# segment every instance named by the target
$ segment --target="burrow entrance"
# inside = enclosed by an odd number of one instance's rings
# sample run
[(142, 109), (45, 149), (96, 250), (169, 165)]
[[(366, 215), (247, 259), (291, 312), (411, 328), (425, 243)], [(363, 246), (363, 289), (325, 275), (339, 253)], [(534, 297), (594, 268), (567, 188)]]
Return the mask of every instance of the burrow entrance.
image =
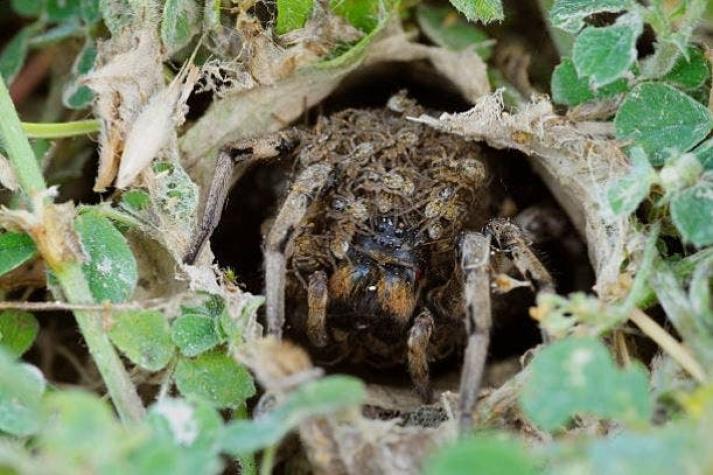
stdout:
[[(211, 240), (211, 245), (220, 266), (233, 268), (242, 287), (254, 293), (263, 293), (262, 239), (269, 229), (270, 218), (275, 214), (288, 189), (293, 170), (292, 161), (288, 158), (273, 163), (259, 166), (247, 171), (235, 185), (230, 194), (220, 222)], [(527, 209), (545, 209), (547, 218), (559, 223), (558, 236), (535, 245), (535, 250), (555, 279), (558, 293), (565, 294), (575, 291), (589, 291), (594, 283), (594, 274), (588, 260), (586, 246), (543, 182), (530, 167), (527, 157), (516, 151), (485, 148), (494, 174), (490, 187), (498, 195), (507, 195), (509, 199), (497, 204), (513, 216)], [(347, 108), (366, 108), (383, 107), (391, 96), (402, 90), (434, 113), (468, 110), (469, 106), (445, 78), (441, 77), (426, 63), (386, 64), (362, 71), (359, 75), (348, 77), (337, 91), (317, 107), (310, 109), (296, 125), (310, 126), (320, 114), (328, 114)], [(517, 359), (541, 341), (539, 329), (527, 312), (534, 303), (534, 296), (529, 289), (516, 289), (507, 295), (507, 315), (493, 314), (493, 329), (489, 363), (505, 362)], [(405, 372), (379, 371), (366, 367), (339, 367), (332, 370), (355, 374), (369, 382), (389, 384), (411, 384)], [(460, 360), (457, 356), (433, 368), (436, 373), (457, 369)], [(549, 225), (535, 221), (531, 226)]]

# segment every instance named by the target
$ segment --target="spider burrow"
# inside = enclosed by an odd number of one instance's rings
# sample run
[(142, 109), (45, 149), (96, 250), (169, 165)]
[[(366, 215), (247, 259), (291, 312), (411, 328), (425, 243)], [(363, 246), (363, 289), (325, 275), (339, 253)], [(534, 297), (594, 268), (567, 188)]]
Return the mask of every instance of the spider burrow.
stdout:
[[(465, 346), (460, 392), (460, 424), (463, 431), (470, 427), (488, 350), (491, 324), (491, 293), (506, 292), (514, 287), (491, 285), (491, 277), (515, 272), (537, 290), (554, 291), (554, 282), (518, 227), (508, 220), (488, 215), (488, 168), (478, 145), (407, 120), (423, 110), (402, 95), (389, 100), (389, 108), (374, 110), (350, 109), (320, 119), (312, 131), (291, 130), (230, 145), (220, 151), (204, 214), (185, 262), (192, 263), (217, 224), (237, 163), (242, 169), (258, 161), (283, 156), (298, 143), (296, 175), (264, 242), (266, 313), (268, 332), (280, 338), (286, 324), (325, 359), (363, 361), (377, 368), (405, 364), (418, 393), (426, 402), (433, 398), (428, 366)], [(490, 259), (493, 252), (505, 255), (510, 265), (502, 266), (502, 260)]]

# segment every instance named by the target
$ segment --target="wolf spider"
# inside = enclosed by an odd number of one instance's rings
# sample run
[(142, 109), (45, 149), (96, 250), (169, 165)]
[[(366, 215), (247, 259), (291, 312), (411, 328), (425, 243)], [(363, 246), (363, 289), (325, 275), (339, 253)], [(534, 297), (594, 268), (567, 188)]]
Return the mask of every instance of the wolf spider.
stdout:
[[(249, 164), (283, 155), (300, 141), (296, 175), (268, 233), (264, 246), (267, 331), (280, 338), (286, 318), (285, 305), (289, 303), (288, 323), (322, 355), (336, 355), (381, 366), (405, 363), (417, 391), (426, 402), (432, 398), (428, 364), (465, 345), (460, 391), (460, 425), (464, 430), (470, 427), (487, 354), (491, 324), (491, 290), (504, 292), (516, 286), (533, 284), (540, 290), (553, 291), (553, 279), (529, 247), (520, 229), (508, 220), (488, 216), (489, 174), (478, 145), (407, 120), (406, 115), (417, 115), (422, 109), (401, 95), (389, 100), (390, 110), (347, 110), (320, 119), (312, 132), (289, 131), (228, 145), (220, 152), (204, 215), (185, 261), (192, 263), (217, 224), (237, 164), (243, 170)], [(514, 271), (528, 280), (527, 284), (506, 275)], [(498, 276), (500, 285), (491, 285), (491, 275)]]

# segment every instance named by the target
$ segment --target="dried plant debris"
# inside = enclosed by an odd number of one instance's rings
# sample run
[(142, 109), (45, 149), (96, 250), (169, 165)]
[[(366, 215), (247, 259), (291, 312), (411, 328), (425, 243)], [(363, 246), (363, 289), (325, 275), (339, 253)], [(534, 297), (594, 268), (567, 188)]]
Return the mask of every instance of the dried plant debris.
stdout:
[(342, 79), (358, 68), (384, 62), (428, 60), (445, 76), (457, 85), (467, 99), (471, 101), (490, 91), (484, 62), (473, 51), (457, 52), (437, 47), (432, 47), (412, 42), (398, 23), (385, 20), (378, 28), (359, 42), (360, 46), (341, 58), (301, 68), (293, 74), (268, 88), (255, 87), (248, 89), (222, 90), (220, 99), (214, 102), (206, 113), (179, 139), (184, 164), (198, 183), (206, 183), (212, 169), (208, 160), (199, 162), (202, 157), (208, 156), (228, 142), (263, 134), (283, 128), (336, 89)]
[(158, 35), (150, 29), (135, 31), (126, 29), (121, 35), (99, 45), (98, 65), (94, 71), (83, 80), (96, 94), (95, 113), (102, 121), (102, 130), (100, 136), (100, 162), (95, 189), (101, 191), (112, 184), (118, 172), (127, 135), (131, 126), (152, 97), (163, 89), (162, 60)]

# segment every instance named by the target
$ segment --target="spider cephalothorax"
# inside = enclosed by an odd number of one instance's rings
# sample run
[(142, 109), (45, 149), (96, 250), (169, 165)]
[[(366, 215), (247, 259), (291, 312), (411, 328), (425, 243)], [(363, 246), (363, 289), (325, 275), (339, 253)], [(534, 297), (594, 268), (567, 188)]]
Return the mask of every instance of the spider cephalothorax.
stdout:
[[(215, 225), (226, 194), (235, 161), (253, 161), (280, 154), (299, 137), (301, 143), (293, 181), (265, 239), (265, 288), (268, 331), (281, 337), (285, 325), (293, 335), (302, 336), (322, 355), (365, 361), (377, 366), (406, 363), (415, 386), (424, 399), (430, 399), (429, 363), (466, 344), (461, 391), (461, 420), (469, 421), (484, 364), (490, 326), (490, 271), (491, 237), (513, 262), (512, 268), (544, 289), (552, 289), (552, 280), (514, 224), (490, 214), (487, 167), (476, 144), (433, 130), (406, 117), (424, 112), (401, 95), (389, 101), (390, 109), (368, 110), (349, 109), (320, 119), (312, 131), (283, 133), (226, 147), (219, 157), (204, 220), (186, 260), (192, 260)], [(485, 226), (486, 235), (475, 232)]]

